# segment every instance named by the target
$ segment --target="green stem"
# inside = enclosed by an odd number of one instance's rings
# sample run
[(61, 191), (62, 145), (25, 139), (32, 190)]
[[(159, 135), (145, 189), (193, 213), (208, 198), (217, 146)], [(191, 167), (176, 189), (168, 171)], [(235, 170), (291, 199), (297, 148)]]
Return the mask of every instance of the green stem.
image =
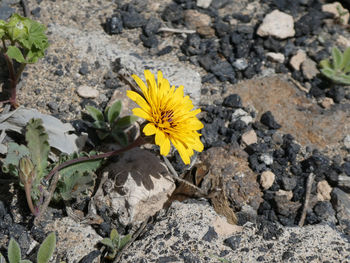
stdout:
[(38, 214), (33, 204), (31, 196), (31, 183), (27, 182), (24, 184), (24, 188), (26, 196), (28, 206), (33, 215), (37, 216), (36, 215)]

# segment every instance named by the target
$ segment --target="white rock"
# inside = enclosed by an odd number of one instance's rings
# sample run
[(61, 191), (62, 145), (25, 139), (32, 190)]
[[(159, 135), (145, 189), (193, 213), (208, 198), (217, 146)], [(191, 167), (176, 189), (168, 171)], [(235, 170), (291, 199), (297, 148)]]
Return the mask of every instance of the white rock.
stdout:
[(250, 130), (244, 133), (241, 138), (242, 142), (246, 145), (251, 145), (249, 144), (257, 143), (257, 136), (254, 130), (252, 130), (254, 129)]
[(99, 93), (97, 89), (89, 86), (84, 85), (77, 87), (77, 93), (80, 97), (85, 98), (94, 98), (98, 97)]
[(289, 37), (293, 37), (295, 34), (294, 25), (294, 21), (292, 16), (285, 13), (279, 11), (279, 10), (275, 10), (265, 16), (262, 23), (259, 27), (257, 33), (258, 35), (263, 37), (268, 36), (273, 36), (280, 39), (284, 39)]
[(344, 48), (345, 49), (350, 46), (350, 39), (346, 38), (342, 35), (339, 35), (336, 41), (338, 45)]
[(83, 224), (76, 222), (70, 217), (66, 217), (57, 219), (53, 222), (48, 223), (45, 227), (45, 232), (54, 231), (58, 233), (57, 240), (56, 248), (54, 254), (57, 255), (57, 261), (60, 262), (65, 259), (67, 263), (71, 263), (78, 262), (85, 256), (95, 249), (96, 244), (102, 239), (91, 226), (87, 224)]
[(274, 62), (283, 63), (285, 59), (285, 57), (282, 53), (268, 52), (266, 55), (268, 59), (269, 59)]
[(331, 196), (332, 188), (328, 183), (326, 180), (323, 180), (317, 183), (317, 198), (320, 202), (321, 201), (331, 200)]
[(260, 157), (259, 155), (259, 159), (267, 165), (269, 165), (273, 164), (273, 157), (269, 154), (262, 154)]
[(236, 69), (240, 70), (243, 70), (247, 68), (248, 67), (248, 63), (246, 59), (244, 58), (238, 58), (240, 59), (236, 59), (233, 63), (233, 65)]
[(112, 180), (114, 188), (108, 191), (106, 203), (110, 203), (112, 211), (117, 215), (119, 222), (125, 226), (131, 223), (139, 223), (154, 215), (158, 211), (162, 209), (164, 204), (175, 189), (175, 185), (172, 179), (169, 175), (166, 167), (162, 165), (157, 157), (148, 151), (137, 148), (135, 148), (122, 155), (118, 162), (110, 164), (105, 170), (110, 173), (108, 177)]
[(321, 102), (320, 104), (323, 108), (328, 109), (332, 108), (331, 107), (334, 103), (333, 99), (328, 97), (325, 97)]
[(306, 53), (304, 50), (299, 49), (296, 54), (290, 60), (290, 65), (296, 70), (300, 70), (300, 67), (301, 65), (306, 59), (307, 58)]
[(260, 183), (264, 190), (266, 190), (270, 188), (273, 184), (275, 180), (275, 174), (273, 172), (269, 171), (265, 171), (261, 174), (260, 179)]
[(286, 196), (287, 200), (289, 201), (291, 200), (293, 196), (293, 192), (291, 191), (280, 190), (282, 189), (279, 190), (276, 192), (275, 193), (276, 196)]
[(341, 24), (346, 25), (348, 24), (349, 18), (349, 11), (342, 6), (341, 3), (337, 2), (332, 2), (334, 3), (326, 4), (322, 5), (322, 11), (325, 12), (331, 13), (333, 14), (335, 18), (339, 20)]
[(235, 121), (239, 120), (243, 121), (246, 125), (251, 124), (249, 123), (253, 122), (253, 119), (250, 114), (242, 109), (236, 109), (233, 113), (231, 117), (231, 122), (235, 122)]
[(344, 145), (347, 149), (350, 149), (350, 134), (349, 134), (347, 135), (346, 135), (343, 141)]
[(306, 59), (302, 64), (301, 66), (304, 77), (309, 80), (313, 79), (319, 72), (319, 70), (317, 68), (317, 63), (312, 60), (308, 58), (306, 58)]
[(197, 4), (198, 7), (204, 8), (208, 8), (210, 5), (212, 1), (213, 0), (197, 0), (196, 4)]

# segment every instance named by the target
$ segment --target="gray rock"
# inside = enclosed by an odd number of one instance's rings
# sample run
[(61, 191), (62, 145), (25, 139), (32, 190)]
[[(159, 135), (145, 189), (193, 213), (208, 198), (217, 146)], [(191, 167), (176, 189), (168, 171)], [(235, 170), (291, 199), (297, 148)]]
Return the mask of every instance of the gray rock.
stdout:
[(15, 11), (16, 10), (10, 7), (6, 4), (3, 4), (0, 8), (0, 19), (3, 20), (7, 20)]
[[(103, 66), (109, 67), (111, 62), (118, 58), (121, 58), (121, 66), (127, 68), (131, 74), (136, 74), (143, 79), (143, 73), (145, 69), (153, 69), (152, 72), (156, 74), (158, 69), (163, 72), (164, 77), (168, 79), (171, 85), (177, 86), (182, 85), (184, 86), (184, 90), (191, 98), (195, 106), (198, 106), (200, 101), (201, 79), (199, 73), (176, 61), (162, 60), (154, 60), (148, 57), (139, 54), (137, 47), (133, 46), (124, 39), (119, 39), (117, 43), (113, 42), (111, 38), (101, 31), (81, 31), (77, 29), (63, 26), (56, 24), (50, 24), (50, 31), (59, 38), (63, 38), (71, 41), (79, 53), (80, 58), (90, 64), (92, 64), (96, 61), (99, 61), (100, 65)], [(86, 56), (86, 53), (89, 48), (89, 56)]]
[(248, 67), (248, 63), (246, 59), (244, 58), (238, 58), (240, 59), (236, 59), (233, 63), (232, 65), (238, 70), (244, 70)]
[(350, 199), (349, 194), (336, 187), (332, 191), (331, 195), (332, 199), (331, 200), (334, 208), (337, 213), (337, 218), (339, 223), (341, 227), (345, 232), (346, 234), (350, 234)]
[(196, 4), (197, 4), (198, 7), (204, 8), (208, 8), (210, 5), (212, 1), (213, 0), (197, 0)]
[[(140, 239), (135, 241), (122, 256), (121, 262), (204, 262), (208, 263), (227, 262), (282, 262), (288, 255), (293, 262), (302, 262), (307, 258), (311, 257), (318, 262), (343, 262), (350, 259), (348, 251), (350, 245), (346, 239), (335, 229), (326, 224), (322, 224), (302, 227), (284, 227), (283, 232), (274, 240), (265, 240), (253, 223), (247, 223), (242, 227), (233, 225), (231, 230), (222, 235), (213, 224), (219, 216), (214, 212), (212, 207), (206, 202), (188, 200), (186, 203), (173, 202), (168, 211), (162, 211), (160, 215), (147, 234)], [(209, 231), (214, 231), (218, 234), (216, 239), (209, 241), (201, 240)]]
[(263, 37), (268, 36), (273, 36), (280, 39), (284, 39), (289, 37), (293, 37), (295, 34), (294, 25), (294, 21), (292, 16), (285, 13), (279, 11), (279, 10), (275, 10), (265, 16), (262, 23), (258, 29), (257, 33), (258, 35)]
[(308, 58), (302, 63), (302, 65), (301, 66), (304, 77), (309, 80), (313, 79), (319, 72), (318, 68), (317, 70), (317, 66), (316, 62)]

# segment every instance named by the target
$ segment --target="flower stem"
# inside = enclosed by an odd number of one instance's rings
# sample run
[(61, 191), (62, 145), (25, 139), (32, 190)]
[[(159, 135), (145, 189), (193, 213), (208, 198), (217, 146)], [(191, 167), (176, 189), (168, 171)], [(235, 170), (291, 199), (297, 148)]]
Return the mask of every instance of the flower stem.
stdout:
[(37, 212), (33, 204), (31, 196), (31, 183), (27, 182), (24, 184), (24, 188), (26, 196), (28, 206), (33, 215), (37, 216)]
[[(17, 77), (15, 73), (14, 66), (12, 61), (5, 52), (4, 54), (3, 54), (7, 63), (8, 68), (10, 77), (10, 93), (11, 91), (10, 99), (8, 100), (13, 107), (17, 109), (18, 105), (16, 101), (16, 95)], [(23, 69), (22, 70), (23, 72)]]

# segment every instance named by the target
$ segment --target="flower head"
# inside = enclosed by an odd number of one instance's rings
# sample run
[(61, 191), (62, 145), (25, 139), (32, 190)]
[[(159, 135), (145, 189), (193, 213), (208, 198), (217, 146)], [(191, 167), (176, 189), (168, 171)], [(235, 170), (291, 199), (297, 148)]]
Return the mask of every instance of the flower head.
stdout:
[(183, 85), (175, 89), (175, 86), (170, 87), (169, 81), (163, 78), (162, 72), (158, 71), (156, 83), (155, 76), (148, 70), (144, 71), (146, 81), (146, 85), (136, 74), (132, 76), (142, 91), (142, 97), (139, 93), (132, 91), (127, 91), (127, 96), (141, 107), (133, 109), (133, 114), (149, 121), (144, 128), (143, 131), (146, 136), (155, 135), (155, 143), (160, 146), (160, 154), (167, 155), (170, 150), (170, 141), (178, 151), (185, 164), (190, 164), (190, 157), (194, 154), (194, 150), (201, 152), (204, 147), (200, 139), (201, 134), (196, 131), (203, 128), (203, 125), (196, 116), (201, 110), (200, 109), (192, 110), (194, 107), (188, 95), (184, 97)]

